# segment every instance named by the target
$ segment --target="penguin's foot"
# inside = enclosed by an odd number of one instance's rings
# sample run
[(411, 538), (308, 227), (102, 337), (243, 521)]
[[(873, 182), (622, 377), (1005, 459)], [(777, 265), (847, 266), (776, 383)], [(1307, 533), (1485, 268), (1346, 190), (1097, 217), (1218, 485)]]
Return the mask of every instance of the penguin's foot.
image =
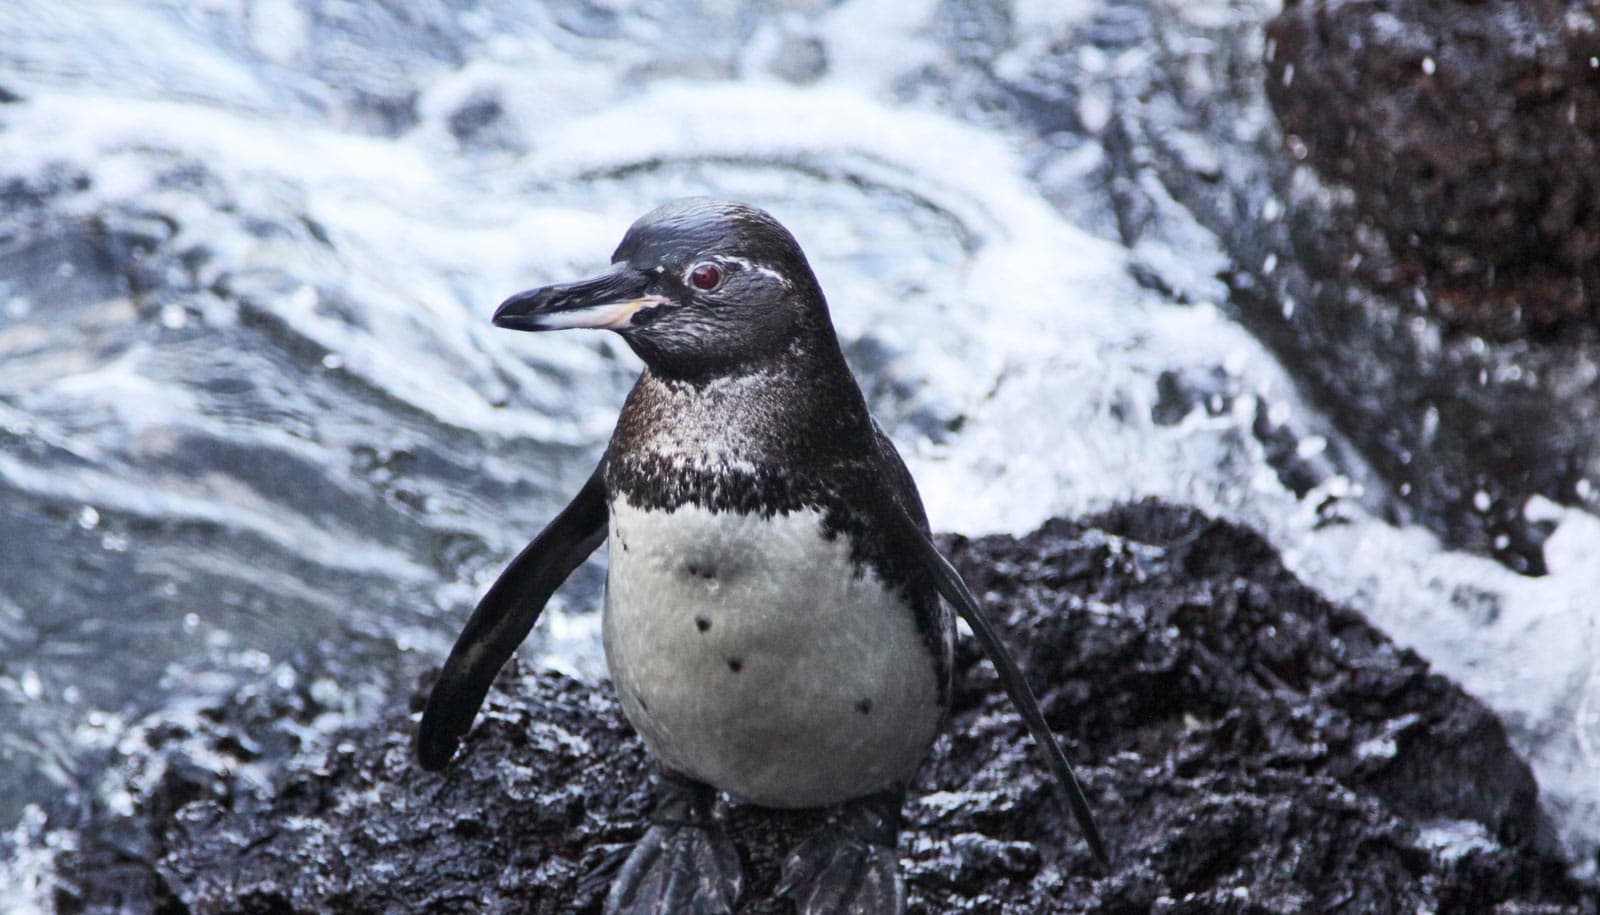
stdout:
[(624, 861), (607, 897), (603, 915), (726, 915), (733, 912), (743, 881), (738, 854), (720, 822), (713, 815), (715, 792), (708, 786), (663, 774), (657, 787), (658, 803), (650, 817), (652, 824)]
[(800, 915), (903, 915), (906, 907), (904, 883), (899, 868), (897, 842), (903, 793), (895, 791), (854, 802), (791, 853), (783, 867), (778, 894), (792, 898)]

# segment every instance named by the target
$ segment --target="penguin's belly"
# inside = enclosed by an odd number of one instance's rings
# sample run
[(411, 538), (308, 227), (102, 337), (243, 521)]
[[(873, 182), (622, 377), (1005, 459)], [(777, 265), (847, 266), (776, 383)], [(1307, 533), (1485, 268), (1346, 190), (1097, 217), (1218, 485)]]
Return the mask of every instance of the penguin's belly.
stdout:
[(686, 506), (670, 511), (640, 510), (619, 497), (611, 502), (609, 568), (603, 630), (607, 661), (624, 712), (663, 765), (753, 803), (775, 807), (818, 807), (860, 797), (909, 779), (928, 750), (942, 719), (932, 656), (902, 595), (866, 568), (852, 564), (847, 535), (826, 539), (818, 512), (804, 511), (763, 518)]

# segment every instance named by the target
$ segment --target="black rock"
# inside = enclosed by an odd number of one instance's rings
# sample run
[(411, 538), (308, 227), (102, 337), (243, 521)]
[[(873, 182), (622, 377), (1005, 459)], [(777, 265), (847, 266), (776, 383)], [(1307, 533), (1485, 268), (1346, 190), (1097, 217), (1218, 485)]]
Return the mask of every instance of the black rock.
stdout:
[[(1085, 77), (1070, 42), (1035, 71), (1061, 70), (1065, 89), (1095, 88), (1112, 100), (1101, 136), (1115, 227), (1100, 230), (1127, 243), (1183, 236), (1183, 219), (1191, 217), (1215, 235), (1226, 255), (1227, 310), (1276, 355), (1332, 432), (1290, 427), (1262, 442), (1285, 483), (1303, 495), (1325, 469), (1293, 461), (1292, 446), (1310, 431), (1327, 437), (1331, 469), (1353, 482), (1344, 495), (1378, 518), (1431, 529), (1448, 548), (1489, 555), (1524, 575), (1546, 574), (1544, 502), (1600, 510), (1600, 455), (1592, 431), (1600, 421), (1600, 325), (1595, 320), (1595, 171), (1563, 164), (1593, 161), (1600, 110), (1600, 58), (1591, 3), (1499, 0), (1298, 1), (1267, 18), (1186, 15), (1187, 6), (1142, 1), (1116, 5), (1119, 27), (1096, 33), (1152, 63)], [(1082, 189), (1063, 186), (1051, 198), (1088, 228), (1105, 222), (1076, 208)]]
[[(946, 539), (943, 544), (1005, 632), (1077, 766), (1116, 861), (1111, 874), (1100, 874), (1053, 793), (1043, 765), (974, 645), (961, 645), (952, 719), (916, 784), (901, 849), (914, 913), (1094, 911), (1231, 912), (1596, 912), (1596, 887), (1578, 884), (1555, 849), (1529, 768), (1510, 748), (1494, 714), (1350, 611), (1327, 602), (1295, 579), (1257, 534), (1184, 508), (1141, 502), (1080, 523), (1055, 520), (1027, 538)], [(62, 911), (111, 908), (171, 912), (598, 912), (603, 880), (579, 893), (580, 882), (640, 835), (648, 761), (608, 693), (557, 673), (509, 666), (459, 756), (441, 776), (422, 772), (411, 755), (417, 699), (370, 727), (338, 735), (325, 752), (297, 754), (269, 783), (244, 780), (231, 765), (183, 769), (175, 760), (239, 755), (289, 720), (315, 714), (301, 701), (220, 706), (192, 733), (154, 742), (147, 769), (169, 760), (172, 778), (146, 779), (130, 817), (98, 812), (58, 870), (78, 880), (61, 894)], [(727, 812), (747, 869), (743, 913), (791, 912), (770, 899), (781, 857), (819, 818), (733, 806)]]
[(1600, 313), (1600, 171), (1573, 165), (1600, 160), (1600, 18), (1593, 4), (1552, 0), (1403, 0), (1381, 3), (1289, 2), (1268, 26), (1268, 97), (1293, 146), (1317, 170), (1352, 189), (1362, 219), (1377, 232), (1349, 240), (1363, 277), (1377, 288), (1424, 289), (1418, 302), (1449, 323), (1500, 338), (1553, 333), (1572, 323), (1595, 324)]

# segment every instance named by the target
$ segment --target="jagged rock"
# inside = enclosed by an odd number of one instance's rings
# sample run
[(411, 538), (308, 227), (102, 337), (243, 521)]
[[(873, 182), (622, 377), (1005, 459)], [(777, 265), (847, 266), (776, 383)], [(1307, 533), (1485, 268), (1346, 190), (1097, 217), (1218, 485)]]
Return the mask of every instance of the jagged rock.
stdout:
[(1582, 164), (1600, 161), (1600, 15), (1593, 3), (1556, 0), (1341, 2), (1289, 2), (1268, 27), (1268, 97), (1299, 157), (1353, 191), (1362, 219), (1374, 232), (1349, 239), (1351, 255), (1361, 255), (1364, 276), (1378, 288), (1423, 290), (1418, 300), (1451, 324), (1502, 337), (1555, 331), (1572, 322), (1594, 323), (1600, 316), (1600, 171)]
[[(1598, 259), (1572, 260), (1592, 242), (1595, 209), (1569, 206), (1600, 188), (1590, 170), (1571, 165), (1594, 160), (1593, 100), (1600, 97), (1600, 69), (1590, 68), (1592, 3), (1295, 1), (1267, 20), (1210, 18), (1201, 6), (1152, 2), (1148, 19), (1130, 15), (1129, 67), (1108, 69), (1102, 83), (1113, 102), (1106, 149), (1123, 211), (1149, 235), (1181, 234), (1180, 229), (1134, 219), (1141, 213), (1170, 217), (1162, 204), (1167, 195), (1215, 235), (1228, 254), (1228, 305), (1242, 325), (1272, 350), (1334, 429), (1332, 463), (1373, 515), (1430, 529), (1449, 547), (1489, 555), (1525, 575), (1547, 573), (1544, 545), (1553, 528), (1539, 510), (1542, 503), (1600, 509), (1600, 453), (1590, 432), (1600, 420), (1600, 328), (1593, 319), (1597, 285), (1584, 278), (1588, 311), (1567, 312), (1573, 279), (1592, 275)], [(1567, 89), (1562, 99), (1542, 98), (1524, 75), (1540, 69)], [(1324, 472), (1303, 463), (1282, 475), (1298, 494)], [(1132, 66), (1153, 46), (1170, 49), (1153, 67)], [(1264, 439), (1277, 468), (1296, 452)], [(1534, 215), (1541, 186), (1562, 199)]]
[[(1140, 502), (1082, 523), (1055, 520), (1027, 538), (945, 539), (944, 545), (1004, 631), (1077, 765), (1116, 860), (1111, 874), (1099, 873), (1053, 793), (1042, 764), (974, 645), (961, 645), (952, 717), (907, 805), (902, 851), (914, 913), (1093, 911), (1227, 912), (1396, 911), (1596, 912), (1596, 887), (1576, 884), (1553, 848), (1532, 777), (1491, 712), (1348, 610), (1331, 604), (1294, 579), (1259, 535), (1186, 509)], [(60, 872), (80, 875), (63, 911), (118, 907), (169, 912), (597, 912), (601, 889), (579, 884), (640, 834), (649, 763), (606, 689), (513, 665), (501, 677), (461, 754), (444, 774), (423, 773), (411, 754), (416, 705), (335, 740), (325, 753), (299, 754), (270, 785), (245, 782), (223, 764), (183, 777), (151, 779), (131, 814), (83, 835), (135, 835), (136, 856), (90, 845), (70, 853)], [(815, 813), (776, 813), (734, 806), (727, 812), (748, 871), (742, 913), (790, 912), (770, 897), (781, 855), (819, 822)], [(159, 759), (212, 758), (260, 743), (251, 733), (284, 729), (274, 714), (314, 715), (305, 701), (219, 707), (195, 733), (162, 741), (148, 752)]]

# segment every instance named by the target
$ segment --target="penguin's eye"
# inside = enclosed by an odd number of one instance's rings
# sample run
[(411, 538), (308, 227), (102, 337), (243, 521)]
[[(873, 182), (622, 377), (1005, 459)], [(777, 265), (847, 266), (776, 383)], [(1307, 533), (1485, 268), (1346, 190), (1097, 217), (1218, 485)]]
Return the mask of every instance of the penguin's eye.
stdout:
[(690, 284), (703, 291), (708, 291), (717, 287), (723, 279), (723, 269), (716, 264), (707, 262), (696, 265), (688, 273), (687, 278)]

